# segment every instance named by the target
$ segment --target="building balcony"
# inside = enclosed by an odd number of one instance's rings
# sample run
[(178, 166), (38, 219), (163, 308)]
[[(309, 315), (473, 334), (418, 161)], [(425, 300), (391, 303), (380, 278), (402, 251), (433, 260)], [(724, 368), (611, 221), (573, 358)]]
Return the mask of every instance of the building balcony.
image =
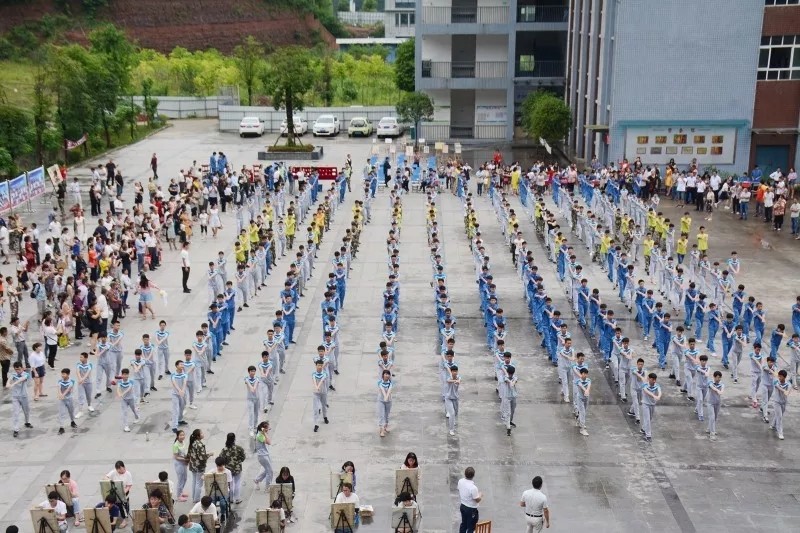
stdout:
[(489, 6), (467, 7), (439, 6), (425, 6), (421, 8), (421, 25), (428, 25), (474, 24), (482, 24), (505, 25), (509, 23), (509, 10), (508, 6)]
[(421, 132), (419, 137), (426, 139), (426, 142), (430, 142), (455, 140), (459, 141), (502, 140), (507, 138), (507, 126), (503, 124), (486, 124), (464, 125), (457, 125), (444, 122), (423, 122), (420, 126)]
[(507, 61), (467, 62), (445, 62), (422, 60), (418, 81), (418, 90), (445, 89), (507, 89), (509, 81)]
[(517, 14), (516, 23), (568, 23), (569, 8), (565, 6), (547, 6), (525, 5), (519, 5), (517, 8)]
[(566, 61), (534, 61), (532, 62), (517, 62), (515, 66), (515, 77), (520, 78), (564, 78)]
[(507, 78), (508, 63), (505, 61), (467, 62), (463, 61), (457, 62), (440, 62), (438, 61), (422, 60), (421, 78)]

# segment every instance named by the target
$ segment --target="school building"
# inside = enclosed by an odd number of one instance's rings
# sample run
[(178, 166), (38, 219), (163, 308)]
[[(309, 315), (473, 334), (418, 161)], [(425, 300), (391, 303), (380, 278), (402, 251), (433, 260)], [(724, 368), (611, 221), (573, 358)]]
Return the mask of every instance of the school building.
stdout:
[(567, 142), (571, 155), (588, 162), (594, 155), (601, 161), (641, 158), (644, 163), (664, 164), (671, 160), (684, 165), (695, 160), (701, 169), (713, 166), (723, 171), (740, 172), (757, 164), (767, 173), (779, 167), (785, 171), (798, 165), (798, 127), (800, 123), (800, 0), (669, 0), (658, 2), (623, 0), (570, 0), (565, 97), (573, 112), (574, 123)]

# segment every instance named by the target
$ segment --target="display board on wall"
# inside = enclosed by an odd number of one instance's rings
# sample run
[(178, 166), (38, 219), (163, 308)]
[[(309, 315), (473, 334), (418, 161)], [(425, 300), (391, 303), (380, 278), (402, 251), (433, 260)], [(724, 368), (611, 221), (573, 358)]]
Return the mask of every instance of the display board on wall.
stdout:
[(695, 159), (699, 165), (714, 164), (733, 164), (735, 159), (736, 135), (736, 127), (692, 127), (670, 126), (655, 126), (653, 127), (628, 127), (626, 131), (625, 144), (625, 156), (630, 162), (639, 157), (644, 164), (665, 164), (672, 160), (677, 164), (689, 164)]
[(494, 123), (507, 124), (507, 106), (485, 106), (479, 105), (476, 106), (475, 119), (476, 123)]

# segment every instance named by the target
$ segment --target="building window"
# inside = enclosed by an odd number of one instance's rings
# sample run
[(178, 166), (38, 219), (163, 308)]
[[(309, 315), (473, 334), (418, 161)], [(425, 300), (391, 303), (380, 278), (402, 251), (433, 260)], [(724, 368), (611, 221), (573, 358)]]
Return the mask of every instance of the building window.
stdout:
[(765, 6), (773, 6), (792, 5), (796, 5), (800, 4), (800, 0), (765, 0)]
[(519, 71), (522, 73), (529, 73), (533, 71), (534, 67), (534, 55), (519, 55)]
[(759, 56), (757, 80), (777, 80), (800, 79), (800, 36), (787, 35), (789, 36), (768, 36), (762, 37)]

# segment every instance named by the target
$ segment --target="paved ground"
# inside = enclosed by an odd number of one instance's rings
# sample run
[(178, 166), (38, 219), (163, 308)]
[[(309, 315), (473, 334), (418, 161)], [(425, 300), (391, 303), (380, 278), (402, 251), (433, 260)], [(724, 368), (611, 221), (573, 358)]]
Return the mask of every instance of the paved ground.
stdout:
[[(642, 442), (592, 355), (594, 386), (589, 415), (589, 438), (578, 435), (568, 407), (559, 402), (555, 371), (544, 359), (489, 200), (477, 199), (480, 221), (502, 305), (510, 319), (508, 346), (517, 356), (520, 394), (516, 431), (509, 439), (500, 423), (469, 249), (463, 232), (460, 201), (448, 195), (441, 196), (441, 221), (451, 299), (458, 322), (457, 353), (463, 379), (459, 436), (448, 437), (438, 393), (435, 324), (421, 194), (406, 197), (401, 248), (402, 290), (393, 431), (383, 440), (378, 436), (375, 412), (376, 354), (380, 331), (380, 296), (386, 276), (384, 241), (389, 221), (385, 194), (376, 201), (374, 223), (365, 228), (362, 249), (351, 274), (342, 324), (342, 372), (330, 401), (330, 424), (312, 433), (309, 365), (319, 340), (322, 262), (316, 272), (298, 315), (299, 342), (290, 353), (288, 373), (280, 383), (275, 409), (267, 416), (274, 427), (273, 469), (289, 465), (299, 486), (296, 506), (300, 521), (288, 529), (303, 532), (325, 531), (330, 500), (328, 475), (347, 459), (356, 463), (359, 496), (375, 507), (376, 518), (360, 527), (365, 531), (388, 531), (394, 472), (409, 450), (417, 453), (423, 470), (420, 499), (424, 532), (456, 531), (459, 516), (454, 487), (466, 465), (477, 468), (476, 482), (485, 495), (480, 512), (500, 532), (521, 531), (525, 520), (517, 502), (533, 475), (544, 475), (555, 530), (630, 531), (783, 531), (795, 528), (800, 514), (796, 408), (790, 398), (785, 441), (779, 442), (744, 401), (748, 379), (729, 389), (720, 423), (718, 443), (710, 443), (688, 404), (667, 379), (651, 446)], [(92, 419), (80, 419), (80, 429), (58, 437), (51, 375), (49, 401), (34, 406), (33, 429), (14, 441), (8, 427), (11, 407), (4, 396), (0, 414), (7, 427), (1, 434), (0, 472), (10, 489), (0, 493), (0, 527), (14, 522), (31, 531), (27, 509), (44, 499), (43, 484), (54, 481), (62, 468), (69, 468), (79, 483), (83, 506), (100, 502), (98, 479), (122, 458), (134, 475), (133, 504), (144, 504), (144, 483), (163, 469), (174, 477), (170, 459), (169, 400), (161, 390), (144, 410), (144, 422), (127, 435), (120, 430), (119, 407), (106, 400)], [(268, 315), (275, 310), (281, 279), (272, 278), (254, 306), (237, 317), (237, 331), (188, 421), (206, 432), (208, 450), (218, 452), (229, 430), (248, 443), (241, 380), (246, 366), (255, 362)], [(746, 265), (739, 278), (768, 305), (770, 324), (790, 321), (789, 307), (796, 291), (797, 248), (783, 235), (777, 240), (755, 221), (743, 226), (715, 215), (710, 246), (720, 260), (734, 247)], [(212, 150), (224, 150), (236, 166), (253, 163), (261, 141), (217, 133), (211, 121), (188, 121), (113, 155), (129, 178), (144, 178), (151, 153), (158, 152), (164, 178), (196, 159), (204, 162)], [(198, 271), (192, 273), (193, 295), (180, 294), (177, 254), (171, 253), (154, 281), (170, 292), (169, 305), (157, 304), (156, 312), (168, 321), (174, 339), (187, 338), (200, 322), (205, 286)], [(246, 464), (245, 502), (230, 530), (255, 531), (255, 510), (266, 505), (265, 493), (252, 491), (258, 464), (250, 457)], [(347, 152), (357, 164), (369, 154), (370, 142), (327, 139), (324, 164), (341, 165)], [(523, 225), (558, 309), (568, 308), (529, 222)], [(200, 266), (220, 249), (231, 251), (232, 229), (228, 223), (217, 241), (195, 242), (192, 260)], [(340, 212), (320, 251), (320, 258), (331, 257), (332, 242), (340, 239), (350, 213)], [(130, 317), (122, 326), (130, 337), (153, 331), (156, 325)], [(587, 276), (608, 296), (612, 286), (591, 266)], [(626, 322), (627, 329), (652, 368), (655, 357)], [(60, 355), (57, 365), (74, 365), (78, 350), (73, 347)], [(589, 351), (588, 340), (574, 330), (578, 350)], [(43, 218), (43, 204), (32, 216)], [(763, 249), (760, 232), (771, 246)], [(187, 504), (178, 504), (178, 513), (188, 510)]]

